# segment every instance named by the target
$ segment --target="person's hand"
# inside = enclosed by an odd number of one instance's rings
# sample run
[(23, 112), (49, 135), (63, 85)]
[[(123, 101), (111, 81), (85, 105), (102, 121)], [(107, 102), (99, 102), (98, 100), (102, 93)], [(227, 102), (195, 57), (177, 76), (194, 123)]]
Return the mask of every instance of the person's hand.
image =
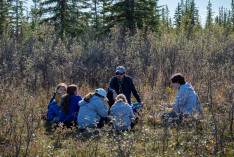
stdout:
[(176, 114), (176, 112), (173, 108), (171, 111), (171, 113)]
[(169, 108), (173, 108), (174, 104), (167, 104), (168, 109)]
[(140, 102), (139, 105), (143, 106), (145, 104), (142, 102)]
[(113, 90), (113, 97), (114, 101), (117, 96), (117, 94), (115, 90)]

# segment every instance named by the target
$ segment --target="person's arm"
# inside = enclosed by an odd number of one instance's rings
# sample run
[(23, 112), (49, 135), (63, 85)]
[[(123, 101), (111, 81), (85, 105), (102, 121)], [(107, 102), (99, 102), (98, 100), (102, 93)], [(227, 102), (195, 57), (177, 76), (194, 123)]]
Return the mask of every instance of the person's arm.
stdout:
[(48, 110), (47, 115), (47, 120), (51, 120), (54, 119), (54, 112), (53, 105), (51, 105)]
[(54, 100), (56, 93), (54, 92), (52, 97), (51, 98), (49, 103), (50, 103)]
[(61, 113), (60, 111), (60, 107), (58, 106), (57, 105), (55, 109), (54, 107), (54, 112), (57, 118), (58, 117), (59, 117)]
[[(138, 103), (142, 103), (140, 98), (134, 84), (132, 79), (130, 76), (128, 79), (128, 82), (130, 86), (130, 88), (132, 92)], [(144, 104), (142, 104), (142, 105), (143, 105)]]
[(129, 106), (130, 114), (130, 118), (132, 123), (135, 119), (135, 116), (131, 107)]
[(169, 108), (173, 108), (174, 106), (174, 104), (167, 104), (165, 105)]
[(184, 106), (186, 101), (187, 101), (188, 97), (188, 92), (186, 92), (186, 89), (182, 89), (178, 91), (176, 96), (175, 103), (173, 108), (172, 113), (175, 112), (180, 113), (182, 110)]
[(50, 101), (48, 105), (48, 110), (50, 106), (50, 105), (53, 101), (55, 97), (56, 93), (54, 92), (52, 97), (51, 97)]
[(97, 101), (95, 105), (96, 105), (96, 110), (98, 114), (99, 115), (104, 118), (107, 117), (108, 113), (108, 110), (106, 104), (100, 99), (101, 100)]
[(112, 77), (112, 78), (109, 85), (108, 90), (108, 91), (112, 91), (112, 92), (116, 90), (116, 82), (115, 77)]

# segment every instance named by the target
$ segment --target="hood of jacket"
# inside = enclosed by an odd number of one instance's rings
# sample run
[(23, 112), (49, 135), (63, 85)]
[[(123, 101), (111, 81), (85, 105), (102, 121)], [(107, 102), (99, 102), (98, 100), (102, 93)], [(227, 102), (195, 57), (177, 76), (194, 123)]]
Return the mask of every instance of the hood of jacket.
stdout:
[(123, 102), (119, 102), (115, 104), (111, 107), (111, 110), (114, 110), (124, 108), (127, 106), (125, 105), (129, 105)]
[(184, 83), (186, 84), (180, 86), (180, 89), (185, 89), (194, 90), (192, 86), (188, 83)]

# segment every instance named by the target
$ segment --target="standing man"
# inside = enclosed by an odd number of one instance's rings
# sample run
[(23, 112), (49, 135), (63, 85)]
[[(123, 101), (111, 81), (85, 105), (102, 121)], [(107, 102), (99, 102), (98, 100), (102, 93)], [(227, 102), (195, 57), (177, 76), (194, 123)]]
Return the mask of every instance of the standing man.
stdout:
[[(126, 75), (126, 71), (124, 67), (122, 66), (118, 66), (116, 69), (116, 76), (112, 77), (111, 81), (108, 88), (108, 92), (111, 92), (113, 94), (114, 100), (118, 93), (119, 94), (124, 94), (126, 97), (129, 104), (131, 105), (131, 92), (132, 92), (138, 103), (143, 104), (138, 94), (132, 79), (131, 77)], [(109, 103), (110, 107), (112, 106)]]

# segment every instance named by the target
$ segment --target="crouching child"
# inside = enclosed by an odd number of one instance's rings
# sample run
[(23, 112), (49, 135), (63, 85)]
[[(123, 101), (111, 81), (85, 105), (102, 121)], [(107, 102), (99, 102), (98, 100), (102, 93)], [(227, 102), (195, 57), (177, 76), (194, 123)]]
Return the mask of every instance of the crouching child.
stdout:
[(127, 102), (125, 95), (121, 94), (119, 94), (116, 98), (116, 100), (113, 106), (111, 107), (110, 112), (110, 116), (112, 119), (113, 127), (115, 130), (124, 131), (128, 130), (133, 128), (135, 124), (135, 116), (131, 107)]
[(105, 125), (104, 120), (107, 116), (108, 114), (108, 109), (105, 103), (105, 101), (109, 101), (108, 100), (106, 96), (106, 91), (103, 89), (101, 88), (97, 88), (94, 93), (89, 93), (79, 102), (80, 110), (77, 119), (78, 126), (80, 127), (81, 131), (85, 131), (88, 128), (101, 128)]

